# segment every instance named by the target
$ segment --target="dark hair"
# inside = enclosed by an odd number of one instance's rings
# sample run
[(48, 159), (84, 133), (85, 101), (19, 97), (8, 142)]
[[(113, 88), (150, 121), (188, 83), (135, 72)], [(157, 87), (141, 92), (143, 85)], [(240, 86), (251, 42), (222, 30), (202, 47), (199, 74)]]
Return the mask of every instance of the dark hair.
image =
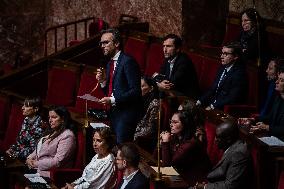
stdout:
[(157, 85), (153, 78), (146, 76), (142, 76), (141, 79), (143, 79), (147, 85), (150, 85), (148, 86), (153, 87), (153, 92), (156, 98), (158, 94), (158, 90)]
[(239, 130), (238, 125), (236, 120), (232, 119), (229, 119), (217, 126), (217, 130), (218, 128), (222, 130), (220, 137), (221, 135), (221, 138), (225, 139), (231, 143), (233, 143), (237, 140), (239, 139)]
[(174, 44), (176, 48), (180, 48), (182, 45), (182, 39), (178, 36), (175, 34), (169, 34), (167, 35), (163, 38), (163, 42), (164, 41), (168, 39), (174, 39)]
[(222, 47), (224, 47), (232, 49), (232, 51), (233, 55), (238, 56), (240, 58), (242, 58), (242, 50), (241, 46), (239, 42), (230, 42), (226, 44)]
[(123, 143), (125, 144), (121, 144), (117, 149), (121, 151), (121, 155), (124, 160), (126, 160), (127, 164), (133, 167), (137, 168), (139, 164), (140, 160), (140, 156), (138, 148), (132, 143)]
[(261, 18), (258, 12), (253, 8), (247, 8), (249, 9), (245, 9), (241, 14), (242, 17), (245, 13), (249, 19), (250, 19), (254, 26), (256, 25), (257, 21), (258, 18), (260, 20)]
[(96, 128), (93, 132), (94, 135), (97, 132), (100, 136), (105, 142), (105, 143), (108, 147), (108, 151), (111, 152), (111, 151), (115, 145), (115, 138), (110, 128), (106, 127), (102, 127), (100, 128)]
[(75, 134), (77, 130), (77, 129), (73, 123), (73, 122), (70, 115), (69, 111), (63, 106), (52, 106), (49, 108), (49, 112), (52, 111), (54, 111), (62, 120), (63, 118), (63, 123), (57, 128), (55, 130), (53, 129), (48, 129), (44, 135), (45, 137), (46, 135), (53, 134), (50, 137), (51, 141), (62, 133), (65, 129), (69, 129)]
[(182, 140), (187, 140), (193, 137), (195, 133), (197, 127), (194, 121), (193, 115), (188, 113), (190, 112), (185, 111), (181, 110), (183, 111), (178, 111), (173, 114), (173, 115), (177, 114), (179, 118), (181, 123), (183, 126), (183, 130), (181, 132)]
[(118, 30), (114, 28), (110, 28), (110, 29), (103, 30), (101, 31), (101, 35), (105, 34), (106, 33), (111, 33), (113, 36), (113, 42), (118, 43), (119, 43), (119, 47), (121, 50), (122, 46), (122, 40), (119, 30)]
[(192, 115), (193, 119), (194, 125), (196, 125), (196, 127), (203, 127), (205, 119), (205, 117), (204, 113), (200, 107), (195, 105), (197, 104), (194, 101), (190, 100), (186, 99), (188, 100), (184, 100), (181, 104), (182, 108), (182, 111), (186, 111), (190, 114)]
[(278, 75), (280, 73), (284, 73), (284, 59), (278, 59), (277, 69)]
[(42, 101), (40, 97), (27, 97), (24, 101), (23, 105), (29, 107), (38, 108), (37, 114), (38, 112), (39, 114), (40, 109), (41, 111), (42, 105)]

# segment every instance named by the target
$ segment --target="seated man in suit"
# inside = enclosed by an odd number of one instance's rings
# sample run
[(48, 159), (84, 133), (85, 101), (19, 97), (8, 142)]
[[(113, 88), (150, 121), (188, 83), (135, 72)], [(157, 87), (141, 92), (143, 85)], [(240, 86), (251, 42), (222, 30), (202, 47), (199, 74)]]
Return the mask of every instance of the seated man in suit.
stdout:
[[(174, 34), (168, 34), (163, 41), (163, 49), (165, 60), (163, 65), (161, 66), (160, 73), (154, 73), (153, 76), (154, 80), (156, 78), (158, 88), (162, 91), (167, 92), (170, 94), (177, 95), (188, 96), (195, 99), (198, 97), (199, 93), (198, 81), (196, 72), (192, 62), (185, 53), (181, 52), (182, 41), (181, 38)], [(162, 77), (156, 77), (157, 75)]]
[(118, 150), (116, 160), (117, 167), (119, 171), (123, 171), (123, 177), (122, 181), (118, 183), (118, 189), (148, 189), (149, 187), (149, 181), (142, 173), (139, 169), (138, 167), (140, 159), (139, 151), (135, 145), (131, 143), (126, 143), (122, 145), (121, 145)]
[(206, 110), (210, 110), (216, 108), (222, 110), (225, 105), (241, 103), (245, 101), (246, 97), (247, 85), (246, 86), (247, 80), (245, 66), (242, 64), (241, 59), (242, 51), (238, 43), (230, 43), (230, 44), (223, 46), (221, 56), (221, 65), (217, 73), (217, 75), (212, 87), (195, 103), (198, 105), (206, 106)]
[(238, 127), (236, 121), (229, 120), (219, 125), (216, 129), (216, 137), (215, 141), (220, 149), (225, 150), (222, 158), (208, 175), (207, 177), (208, 183), (198, 183), (190, 189), (235, 189), (239, 188), (243, 189), (247, 189), (251, 188), (252, 178), (253, 173), (252, 168), (253, 168), (252, 159), (249, 151), (246, 144), (242, 142), (239, 138), (239, 132)]

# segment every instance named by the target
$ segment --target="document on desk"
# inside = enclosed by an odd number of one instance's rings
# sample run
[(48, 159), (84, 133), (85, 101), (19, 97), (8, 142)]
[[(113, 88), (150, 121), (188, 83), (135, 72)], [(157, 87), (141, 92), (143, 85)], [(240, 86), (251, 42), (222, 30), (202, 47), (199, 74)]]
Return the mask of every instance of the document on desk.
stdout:
[(76, 96), (79, 98), (84, 99), (90, 101), (98, 102), (99, 100), (100, 99), (96, 97), (91, 95), (92, 94), (85, 94), (81, 96)]
[[(172, 167), (160, 167), (160, 170), (163, 175), (175, 176), (179, 176), (179, 172), (178, 174), (177, 171)], [(157, 172), (158, 172), (158, 167), (150, 166)]]
[(96, 129), (97, 128), (101, 128), (106, 127), (110, 128), (111, 127), (103, 123), (98, 122), (96, 123), (90, 123), (90, 126), (92, 126), (92, 128)]
[(275, 136), (271, 136), (269, 137), (260, 137), (259, 139), (265, 143), (270, 146), (284, 146), (284, 142), (276, 137)]
[(29, 179), (32, 183), (40, 183), (47, 184), (47, 182), (41, 177), (39, 173), (35, 173), (37, 174), (24, 174), (25, 177)]

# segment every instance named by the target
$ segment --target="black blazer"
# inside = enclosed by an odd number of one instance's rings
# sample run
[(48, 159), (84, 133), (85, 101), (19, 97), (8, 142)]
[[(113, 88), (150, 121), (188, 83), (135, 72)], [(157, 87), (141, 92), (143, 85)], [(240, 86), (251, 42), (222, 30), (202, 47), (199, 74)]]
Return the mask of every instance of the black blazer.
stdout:
[(174, 84), (173, 90), (178, 93), (176, 94), (179, 95), (183, 95), (188, 96), (195, 99), (198, 97), (199, 93), (199, 89), (197, 76), (194, 65), (187, 55), (183, 53), (179, 53), (176, 59), (173, 67), (172, 70), (171, 77), (170, 74), (170, 63), (166, 60), (165, 60), (163, 65), (161, 66), (160, 73), (161, 74), (165, 75), (167, 79), (168, 80)]
[[(140, 170), (139, 170), (130, 181), (126, 186), (125, 189), (149, 189), (149, 181), (143, 174)], [(123, 182), (123, 178), (120, 184), (119, 184), (117, 189), (120, 189)]]
[(258, 121), (262, 121), (265, 123), (269, 125), (269, 134), (280, 138), (280, 139), (284, 140), (284, 100), (280, 95), (276, 95), (273, 102), (272, 108), (269, 110), (267, 115), (260, 117), (259, 117)]
[[(217, 73), (217, 75), (214, 81), (213, 85), (200, 99), (202, 105), (207, 106), (211, 104), (216, 108), (219, 109), (223, 109), (224, 105), (242, 103), (246, 101), (247, 93), (247, 77), (244, 65), (238, 64), (240, 63), (235, 63), (232, 67), (228, 72), (226, 76), (221, 82), (217, 91), (216, 91), (218, 84), (219, 81), (225, 68), (226, 67), (222, 65), (219, 69)], [(216, 98), (216, 102), (214, 104), (214, 102)]]

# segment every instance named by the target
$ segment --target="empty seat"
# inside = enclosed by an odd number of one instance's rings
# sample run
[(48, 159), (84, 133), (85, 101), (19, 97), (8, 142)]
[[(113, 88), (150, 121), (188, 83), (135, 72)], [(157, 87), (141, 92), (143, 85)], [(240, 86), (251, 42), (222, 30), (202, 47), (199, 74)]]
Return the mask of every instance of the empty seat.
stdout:
[(147, 42), (143, 40), (142, 39), (129, 37), (126, 42), (124, 48), (124, 52), (129, 55), (133, 57), (136, 60), (140, 67), (141, 73), (144, 73), (145, 67), (146, 53), (148, 46)]
[(21, 128), (24, 117), (22, 113), (22, 105), (16, 102), (12, 104), (12, 105), (9, 117), (9, 120), (7, 128), (4, 139), (0, 141), (0, 151), (6, 151), (16, 140), (16, 138)]
[(69, 106), (74, 104), (76, 95), (77, 95), (78, 81), (79, 83), (80, 68), (81, 67), (77, 66), (65, 65), (67, 66), (62, 65), (62, 67), (56, 66), (51, 67), (48, 72), (48, 86), (47, 93), (45, 101), (48, 104), (58, 105)]
[(164, 60), (163, 47), (161, 43), (154, 42), (156, 43), (151, 43), (148, 50), (147, 55), (145, 71), (145, 75), (150, 76), (154, 75), (152, 74), (160, 71), (160, 68), (163, 63)]
[(8, 119), (10, 111), (10, 101), (8, 97), (4, 95), (0, 95), (0, 138), (2, 139), (4, 136), (6, 129), (6, 128), (8, 124)]
[[(94, 88), (97, 84), (96, 75), (95, 70), (96, 72), (96, 68), (92, 67), (86, 66), (82, 74), (81, 75), (80, 83), (78, 91), (78, 96), (81, 96), (85, 94), (89, 94)], [(75, 107), (69, 108), (72, 111), (79, 113), (84, 113), (86, 109), (86, 104), (85, 100), (78, 97), (77, 97)], [(104, 95), (103, 91), (101, 89), (99, 85), (96, 90), (92, 92), (92, 95), (98, 98), (102, 98)], [(87, 106), (88, 104), (88, 108), (92, 108), (103, 109), (103, 105), (96, 103), (97, 102), (88, 101)]]

